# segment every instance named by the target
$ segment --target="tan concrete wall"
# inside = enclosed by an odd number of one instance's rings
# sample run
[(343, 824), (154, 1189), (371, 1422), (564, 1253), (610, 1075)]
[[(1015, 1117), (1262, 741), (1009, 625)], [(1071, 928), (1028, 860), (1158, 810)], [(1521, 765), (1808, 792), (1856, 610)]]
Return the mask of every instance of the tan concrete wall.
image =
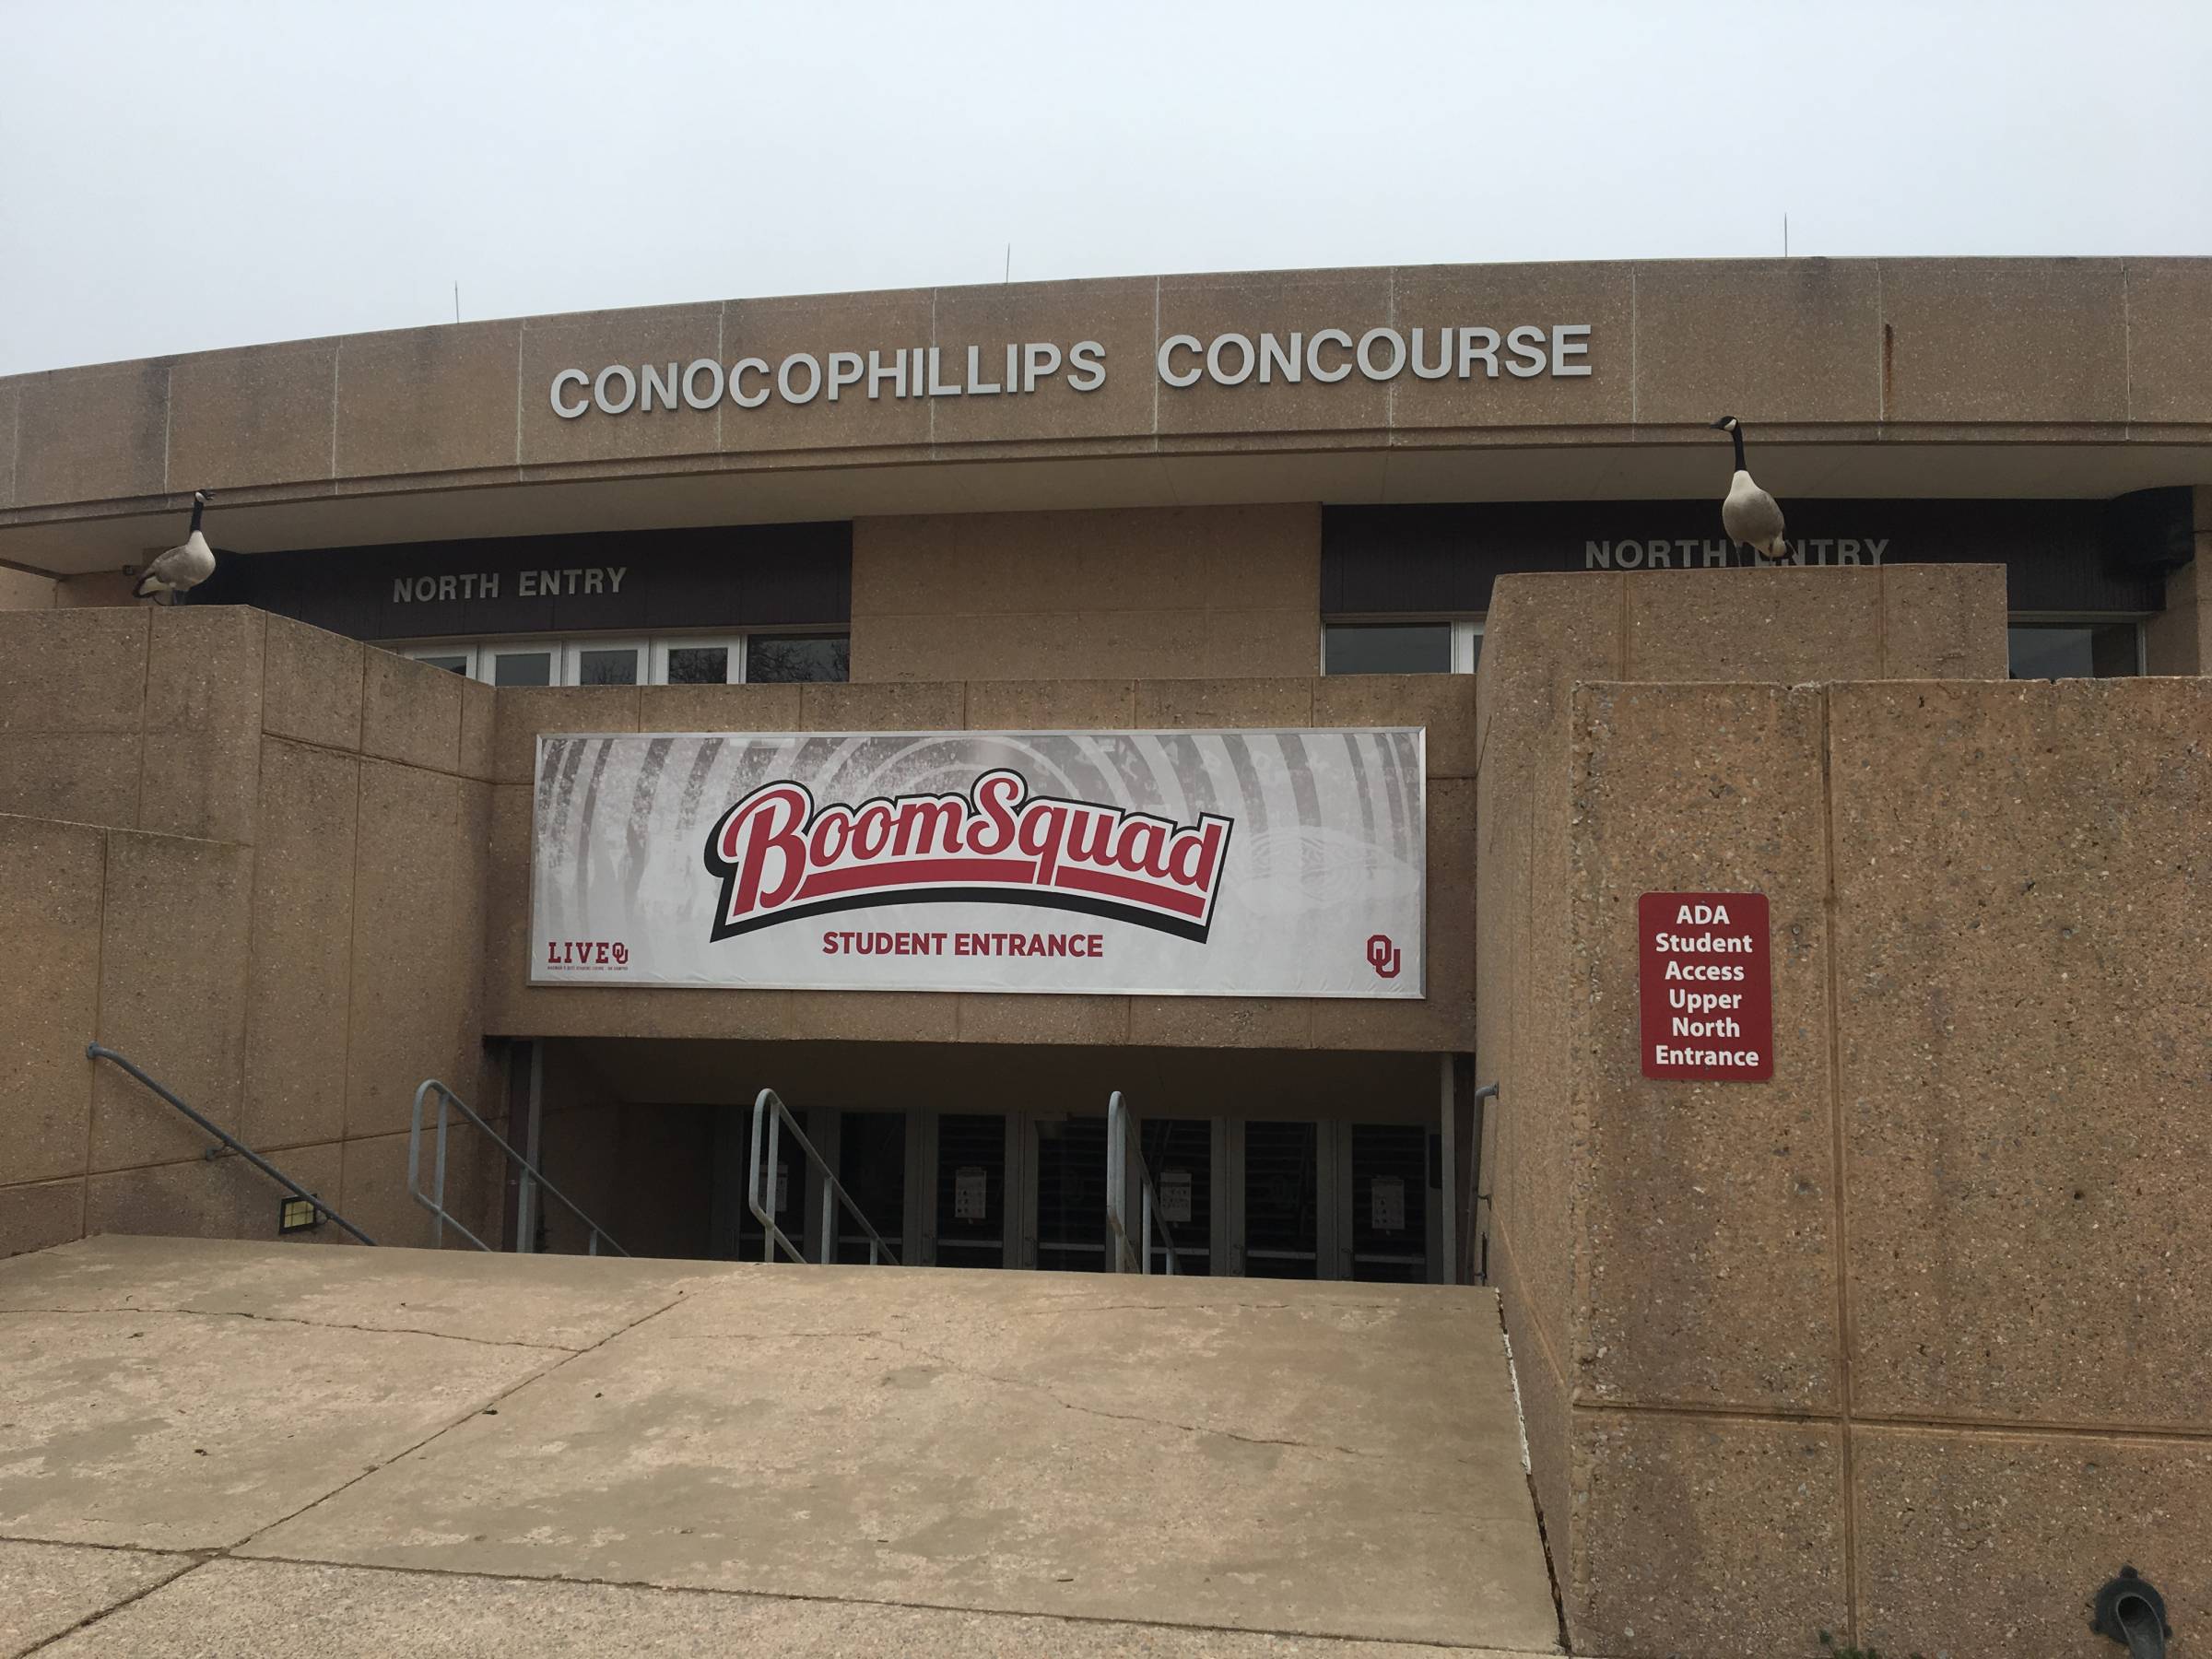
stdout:
[(39, 610), (52, 608), (55, 602), (56, 582), (51, 578), (30, 572), (0, 568), (0, 610)]
[[(1134, 1046), (1456, 1051), (1473, 1042), (1475, 942), (1465, 919), (1474, 884), (1474, 680), (1465, 675), (1283, 678), (1054, 680), (511, 689), (497, 693), (484, 1030), (495, 1035), (876, 1041), (1107, 1044)], [(1171, 729), (1241, 725), (1337, 727), (1387, 724), (1428, 727), (1429, 992), (1425, 1001), (1380, 1002), (1301, 998), (1147, 997), (530, 986), (526, 971), (534, 742), (540, 732), (981, 730), (1033, 727)]]
[[(235, 1159), (202, 1163), (198, 1132), (122, 1074), (84, 1060), (93, 1038), (129, 1055), (202, 1112), (307, 1183), (382, 1242), (427, 1242), (427, 1218), (403, 1186), (411, 1091), (425, 1076), (442, 1076), (490, 1116), (503, 1105), (482, 1044), (480, 994), (490, 691), (300, 625), (240, 608), (192, 607), (0, 613), (0, 936), (20, 941), (0, 986), (0, 1252), (35, 1248), (89, 1232), (126, 1231), (257, 1237), (274, 1234), (277, 1190)], [(458, 1155), (453, 1186), (488, 1206), (492, 1171), (470, 1152)]]
[[(0, 525), (78, 516), (213, 487), (240, 505), (347, 494), (488, 488), (542, 479), (883, 466), (919, 461), (1030, 459), (1527, 444), (1542, 429), (1711, 445), (1704, 424), (1726, 408), (1777, 443), (1797, 439), (2109, 443), (2134, 434), (2201, 444), (2212, 432), (2212, 260), (2023, 258), (1561, 263), (1232, 273), (726, 300), (314, 339), (0, 378), (0, 435), (17, 434), (0, 479)], [(548, 401), (558, 370), (844, 349), (936, 346), (956, 361), (971, 345), (1086, 339), (1104, 346), (1106, 383), (1082, 394), (1056, 376), (1021, 395), (843, 399), (561, 419)], [(1367, 380), (1162, 387), (1153, 366), (1161, 340), (1242, 333), (1523, 324), (1588, 324), (1587, 376)]]
[(975, 514), (855, 521), (852, 584), (852, 678), (856, 681), (1312, 677), (1320, 669), (1321, 510), (1316, 503), (1253, 507)]
[[(1517, 586), (1493, 613), (1483, 678), (1482, 891), (1520, 911), (1484, 910), (1480, 1068), (1504, 1081), (1492, 1154), (1491, 1267), (1505, 1291), (1547, 1524), (1577, 1650), (1636, 1655), (1807, 1653), (1823, 1627), (1895, 1653), (2094, 1654), (2080, 1602), (2124, 1560), (2195, 1604), (2212, 1592), (2212, 1374), (2203, 1356), (2204, 1199), (2212, 1150), (2197, 1121), (2212, 1069), (2204, 826), (2212, 799), (2212, 695), (2202, 680), (1795, 684), (1820, 675), (1816, 636), (1761, 685), (1589, 684), (1623, 653), (1626, 611)], [(1636, 1061), (1636, 894), (1678, 888), (1765, 890), (1772, 906), (1777, 1077), (1760, 1086), (1647, 1083)], [(1822, 572), (1799, 572), (1804, 614), (1817, 621)]]

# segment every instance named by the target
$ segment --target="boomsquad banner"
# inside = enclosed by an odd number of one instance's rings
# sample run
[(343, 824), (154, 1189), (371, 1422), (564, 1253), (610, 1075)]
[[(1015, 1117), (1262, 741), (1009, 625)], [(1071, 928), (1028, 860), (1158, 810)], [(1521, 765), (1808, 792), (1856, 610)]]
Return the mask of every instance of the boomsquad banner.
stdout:
[(542, 735), (537, 747), (532, 896), (533, 983), (719, 987), (1419, 998), (1424, 990), (1425, 815), (1423, 731), (1392, 728), (1352, 730), (878, 734)]

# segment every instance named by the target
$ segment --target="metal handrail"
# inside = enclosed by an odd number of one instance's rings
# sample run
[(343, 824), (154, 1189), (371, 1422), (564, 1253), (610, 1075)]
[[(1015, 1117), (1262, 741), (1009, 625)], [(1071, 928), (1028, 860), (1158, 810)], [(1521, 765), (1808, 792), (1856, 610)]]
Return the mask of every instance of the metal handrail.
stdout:
[[(415, 1090), (408, 1161), (408, 1182), (411, 1194), (436, 1218), (432, 1241), (441, 1248), (444, 1226), (451, 1225), (479, 1250), (497, 1253), (444, 1206), (447, 1159), (447, 1108), (448, 1102), (485, 1134), (535, 1186), (557, 1199), (589, 1230), (586, 1254), (597, 1256), (601, 1239), (619, 1256), (630, 1254), (546, 1178), (544, 1174), (442, 1082), (429, 1077)], [(425, 1194), (420, 1185), (420, 1160), (425, 1096), (435, 1090), (439, 1098), (436, 1135), (434, 1194)]]
[[(806, 1263), (805, 1252), (794, 1245), (774, 1218), (772, 1208), (763, 1205), (763, 1184), (767, 1168), (777, 1167), (781, 1129), (785, 1123), (811, 1166), (822, 1171), (821, 1265), (832, 1263), (838, 1234), (836, 1204), (860, 1223), (870, 1241), (870, 1264), (900, 1265), (895, 1254), (837, 1178), (771, 1087), (763, 1088), (757, 1097), (754, 1111), (747, 1197), (749, 1209), (763, 1226), (762, 1261), (773, 1263), (778, 1244), (794, 1263)], [(765, 1166), (761, 1156), (764, 1122), (767, 1133), (767, 1158)]]
[[(1113, 1271), (1151, 1274), (1150, 1251), (1146, 1246), (1157, 1228), (1166, 1258), (1166, 1273), (1171, 1276), (1180, 1273), (1180, 1258), (1164, 1218), (1164, 1207), (1159, 1204), (1152, 1178), (1139, 1146), (1131, 1148), (1129, 1129), (1135, 1118), (1120, 1090), (1111, 1093), (1108, 1107), (1108, 1221), (1113, 1239)], [(1142, 1217), (1137, 1245), (1132, 1246), (1124, 1212), (1127, 1169), (1132, 1156), (1141, 1183)]]
[(236, 1153), (298, 1198), (311, 1205), (318, 1215), (326, 1217), (362, 1243), (374, 1246), (374, 1241), (274, 1165), (206, 1118), (124, 1055), (94, 1041), (85, 1050), (88, 1060), (106, 1060), (118, 1066), (218, 1141), (221, 1145), (206, 1149), (202, 1157), (211, 1162), (224, 1148)]

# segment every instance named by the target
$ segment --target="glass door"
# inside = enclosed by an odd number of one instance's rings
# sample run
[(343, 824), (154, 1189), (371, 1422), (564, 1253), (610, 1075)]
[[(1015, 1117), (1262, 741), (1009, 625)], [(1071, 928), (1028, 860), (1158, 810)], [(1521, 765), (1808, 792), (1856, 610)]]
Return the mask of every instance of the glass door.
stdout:
[(937, 1118), (935, 1263), (946, 1267), (999, 1267), (1006, 1265), (1007, 1215), (1006, 1121), (1002, 1114), (943, 1114)]
[(1321, 1275), (1320, 1231), (1319, 1124), (1251, 1121), (1244, 1125), (1243, 1197), (1246, 1276), (1262, 1278), (1319, 1278)]

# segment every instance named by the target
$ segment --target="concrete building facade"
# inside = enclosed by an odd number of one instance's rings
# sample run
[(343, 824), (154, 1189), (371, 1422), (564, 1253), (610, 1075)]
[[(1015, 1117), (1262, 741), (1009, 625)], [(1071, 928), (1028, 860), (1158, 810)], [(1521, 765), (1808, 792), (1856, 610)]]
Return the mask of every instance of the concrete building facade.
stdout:
[[(2195, 1273), (2212, 1045), (2204, 1003), (2212, 626), (2198, 573), (2212, 538), (2212, 262), (1964, 260), (1491, 266), (1173, 277), (714, 303), (345, 337), (0, 380), (0, 855), (16, 965), (0, 984), (0, 1248), (26, 1251), (102, 1231), (271, 1236), (273, 1190), (83, 1050), (94, 1039), (131, 1056), (385, 1243), (431, 1241), (405, 1174), (413, 1090), (437, 1076), (537, 1151), (550, 1178), (640, 1253), (759, 1254), (743, 1192), (753, 1094), (776, 1088), (911, 1263), (1064, 1268), (1105, 1266), (1105, 1096), (1135, 1102), (1188, 1268), (1232, 1275), (1493, 1282), (1502, 1290), (1555, 1580), (1577, 1650), (1623, 1655), (1794, 1652), (1823, 1628), (1906, 1652), (2093, 1653), (2078, 1601), (2124, 1559), (2212, 1606), (2212, 1440)], [(1418, 731), (1418, 995), (1252, 993), (1264, 978), (1112, 989), (584, 982), (545, 973), (554, 742), (1054, 734), (1167, 743)], [(1638, 896), (1758, 893), (1771, 914), (1771, 1078), (1667, 1083), (1638, 1064)], [(1791, 519), (1793, 566), (1748, 571), (1720, 528), (1727, 414)], [(512, 1248), (582, 1248), (564, 1214), (521, 1223), (519, 1193), (480, 1142), (459, 1142), (454, 1211)], [(218, 575), (180, 607), (130, 606), (132, 571), (177, 537), (191, 489), (207, 488)], [(786, 1225), (812, 1249), (854, 1245), (795, 1162)]]

